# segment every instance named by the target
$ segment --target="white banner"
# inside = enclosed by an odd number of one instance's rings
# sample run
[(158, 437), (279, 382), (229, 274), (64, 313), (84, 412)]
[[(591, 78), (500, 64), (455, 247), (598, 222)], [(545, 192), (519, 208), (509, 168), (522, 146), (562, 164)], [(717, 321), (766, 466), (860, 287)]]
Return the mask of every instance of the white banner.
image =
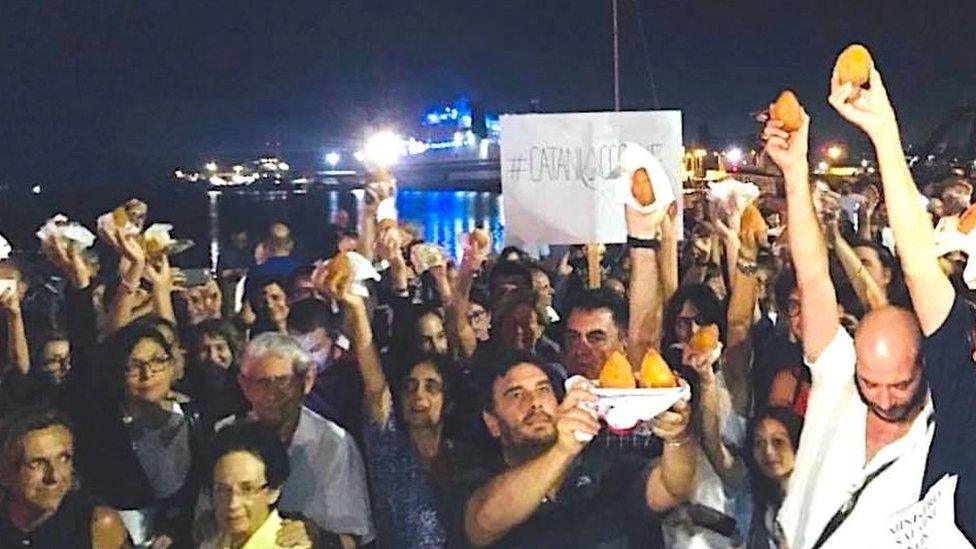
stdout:
[(680, 207), (682, 172), (682, 132), (680, 111), (648, 111), (644, 112), (614, 112), (508, 115), (501, 117), (501, 164), (505, 219), (506, 242), (515, 245), (603, 243), (622, 243), (627, 237), (624, 204), (618, 193), (620, 178), (617, 170), (624, 142), (634, 142), (652, 153), (667, 175)]

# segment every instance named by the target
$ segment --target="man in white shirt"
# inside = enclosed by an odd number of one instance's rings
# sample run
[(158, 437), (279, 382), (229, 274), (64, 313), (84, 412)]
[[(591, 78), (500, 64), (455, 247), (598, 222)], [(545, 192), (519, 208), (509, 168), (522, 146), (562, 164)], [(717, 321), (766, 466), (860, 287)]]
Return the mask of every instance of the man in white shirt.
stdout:
[(282, 488), (277, 508), (284, 513), (299, 513), (322, 529), (340, 535), (344, 548), (370, 542), (374, 536), (363, 461), (351, 435), (339, 426), (302, 405), (302, 399), (310, 391), (316, 377), (312, 359), (294, 337), (270, 332), (260, 335), (251, 341), (242, 357), (239, 379), (243, 392), (251, 407), (250, 418), (277, 429), (288, 448), (291, 473)]
[(804, 355), (812, 373), (812, 387), (794, 470), (778, 520), (781, 536), (791, 549), (874, 547), (886, 530), (888, 517), (917, 501), (934, 426), (930, 419), (932, 409), (920, 367), (921, 332), (913, 313), (887, 305), (864, 316), (853, 341), (839, 324), (836, 294), (830, 277), (826, 244), (814, 209), (808, 177), (807, 148), (809, 119), (804, 112), (802, 128), (787, 134), (776, 120), (766, 124), (767, 153), (782, 170), (786, 184), (790, 248), (798, 282)]

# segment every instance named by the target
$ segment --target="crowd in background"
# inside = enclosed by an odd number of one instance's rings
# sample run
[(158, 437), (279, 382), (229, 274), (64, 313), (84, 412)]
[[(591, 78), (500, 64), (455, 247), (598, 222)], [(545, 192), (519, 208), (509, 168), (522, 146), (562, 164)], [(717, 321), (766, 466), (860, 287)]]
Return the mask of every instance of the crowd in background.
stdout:
[[(396, 185), (388, 175), (370, 183), (360, 212), (339, 212), (326, 235), (293, 234), (286, 222), (273, 223), (263, 235), (235, 234), (222, 253), (219, 271), (201, 279), (148, 252), (135, 233), (102, 229), (95, 253), (53, 236), (41, 240), (41, 254), (20, 253), (0, 262), (2, 316), (0, 404), (0, 547), (460, 547), (890, 547), (891, 521), (950, 475), (958, 542), (976, 539), (976, 361), (973, 302), (964, 275), (967, 257), (957, 249), (937, 256), (935, 226), (965, 216), (974, 190), (966, 179), (952, 178), (918, 190), (906, 164), (894, 111), (875, 69), (867, 89), (832, 81), (829, 101), (839, 114), (866, 133), (876, 152), (879, 174), (824, 187), (812, 183), (808, 158), (809, 117), (793, 132), (771, 117), (763, 128), (765, 162), (782, 176), (782, 189), (731, 208), (716, 207), (705, 191), (688, 191), (680, 219), (674, 207), (643, 213), (626, 206), (628, 244), (602, 246), (598, 259), (582, 245), (539, 259), (511, 246), (496, 255), (485, 231), (474, 231), (457, 262), (421, 240), (418, 228), (376, 216), (381, 204), (395, 197)], [(610, 429), (592, 412), (596, 396), (589, 384), (565, 386), (570, 375), (595, 380), (612, 353), (620, 352), (636, 365), (654, 348), (691, 389), (691, 397), (627, 433)], [(700, 353), (687, 344), (699, 328), (718, 326), (722, 353)], [(315, 255), (297, 257), (296, 240)], [(932, 537), (953, 535), (944, 528), (931, 530)]]

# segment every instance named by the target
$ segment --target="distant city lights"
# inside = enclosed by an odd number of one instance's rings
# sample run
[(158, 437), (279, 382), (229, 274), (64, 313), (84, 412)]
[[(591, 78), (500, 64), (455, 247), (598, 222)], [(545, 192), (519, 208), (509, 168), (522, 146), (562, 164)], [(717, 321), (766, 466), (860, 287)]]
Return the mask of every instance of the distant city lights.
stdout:
[(212, 161), (205, 163), (205, 167), (207, 171), (213, 172), (217, 171), (218, 167), (216, 163), (217, 162)]
[(40, 185), (36, 185), (32, 187), (31, 192), (36, 195), (40, 194), (42, 191), (42, 186)]
[(331, 151), (325, 155), (325, 159), (328, 164), (333, 168), (341, 161), (341, 155), (335, 151)]

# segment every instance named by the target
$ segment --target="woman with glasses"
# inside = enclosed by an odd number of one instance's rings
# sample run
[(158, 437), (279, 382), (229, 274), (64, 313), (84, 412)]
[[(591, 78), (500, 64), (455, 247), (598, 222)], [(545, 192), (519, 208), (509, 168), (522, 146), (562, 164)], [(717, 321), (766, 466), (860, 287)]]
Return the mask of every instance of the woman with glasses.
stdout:
[[(290, 472), (287, 452), (274, 430), (255, 423), (241, 423), (226, 427), (216, 434), (209, 471), (211, 475), (210, 490), (213, 506), (212, 516), (205, 517), (200, 523), (201, 549), (274, 549), (280, 547), (309, 548), (313, 546), (302, 528), (290, 529), (298, 533), (298, 539), (282, 534), (286, 523), (279, 514), (276, 505), (283, 485)], [(286, 537), (291, 537), (286, 546), (284, 542)]]
[(105, 344), (107, 364), (100, 370), (90, 402), (76, 409), (78, 429), (78, 467), (90, 490), (98, 497), (118, 510), (137, 547), (186, 546), (189, 542), (193, 509), (212, 426), (205, 421), (197, 405), (172, 389), (175, 376), (173, 348), (164, 336), (153, 326), (135, 323), (114, 334)]

